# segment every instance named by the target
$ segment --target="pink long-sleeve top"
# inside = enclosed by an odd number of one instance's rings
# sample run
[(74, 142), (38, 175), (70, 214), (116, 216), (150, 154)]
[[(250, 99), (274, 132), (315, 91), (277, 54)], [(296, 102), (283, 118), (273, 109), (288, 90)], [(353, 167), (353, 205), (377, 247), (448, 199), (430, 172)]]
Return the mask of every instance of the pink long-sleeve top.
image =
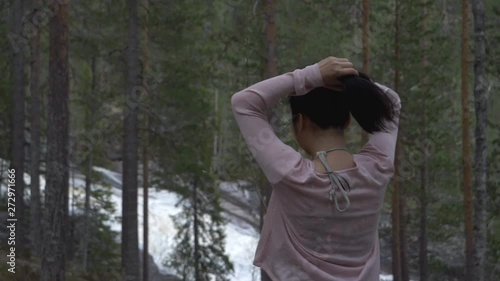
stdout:
[[(328, 174), (315, 172), (314, 163), (280, 140), (275, 134), (266, 116), (266, 111), (284, 97), (291, 95), (304, 95), (314, 88), (324, 86), (318, 65), (314, 64), (255, 84), (233, 95), (231, 102), (236, 120), (249, 149), (271, 184), (273, 189), (253, 264), (265, 270), (272, 280), (289, 281), (309, 280), (320, 281), (379, 281), (380, 257), (378, 231), (379, 214), (382, 207), (386, 187), (394, 173), (394, 160), (398, 126), (394, 124), (389, 125), (389, 131), (370, 134), (369, 140), (357, 154), (353, 154), (356, 167), (335, 171), (337, 175), (345, 179), (351, 187), (349, 194), (350, 208), (340, 213), (329, 196), (331, 184)], [(398, 95), (392, 90), (382, 85), (376, 84), (395, 101), (398, 122), (401, 103)], [(339, 204), (346, 203), (340, 197)]]

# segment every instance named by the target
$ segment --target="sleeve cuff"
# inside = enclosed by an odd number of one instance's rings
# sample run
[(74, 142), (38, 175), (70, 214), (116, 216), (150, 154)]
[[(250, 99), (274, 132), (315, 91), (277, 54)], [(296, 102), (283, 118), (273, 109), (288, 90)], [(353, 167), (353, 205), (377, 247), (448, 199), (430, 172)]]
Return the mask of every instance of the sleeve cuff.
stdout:
[(298, 69), (293, 72), (295, 88), (295, 93), (291, 95), (303, 95), (307, 93), (315, 88), (324, 86), (323, 80), (319, 68), (318, 63), (308, 66), (302, 69)]
[(305, 68), (306, 72), (306, 79), (309, 80), (313, 89), (318, 87), (322, 87), (325, 85), (324, 84), (319, 67), (319, 66), (316, 62), (316, 64), (309, 66)]

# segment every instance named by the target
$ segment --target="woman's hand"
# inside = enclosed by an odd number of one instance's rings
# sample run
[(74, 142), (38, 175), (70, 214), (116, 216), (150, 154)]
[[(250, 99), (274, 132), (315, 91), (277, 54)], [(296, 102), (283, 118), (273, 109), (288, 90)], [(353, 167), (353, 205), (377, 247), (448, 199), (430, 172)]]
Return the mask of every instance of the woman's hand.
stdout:
[(353, 65), (348, 59), (344, 58), (328, 57), (319, 62), (318, 64), (325, 87), (333, 89), (338, 91), (342, 91), (343, 87), (342, 82), (338, 78), (343, 76), (352, 75), (359, 75), (358, 71), (352, 67)]

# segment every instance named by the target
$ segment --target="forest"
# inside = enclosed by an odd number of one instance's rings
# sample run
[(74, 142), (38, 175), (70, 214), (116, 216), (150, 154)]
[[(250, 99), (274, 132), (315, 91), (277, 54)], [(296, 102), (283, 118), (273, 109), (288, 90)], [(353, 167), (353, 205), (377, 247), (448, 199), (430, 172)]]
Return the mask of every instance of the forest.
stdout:
[[(83, 281), (245, 281), (272, 280), (264, 271), (252, 264), (272, 189), (242, 137), (231, 110), (231, 96), (254, 83), (308, 66), (330, 56), (349, 59), (356, 68), (400, 94), (402, 106), (393, 177), (387, 188), (379, 222), (381, 281), (439, 280), (500, 281), (500, 54), (500, 1), (494, 0), (183, 0), (72, 0), (4, 0), (0, 2), (0, 66), (4, 74), (0, 78), (0, 219), (5, 226), (0, 229), (0, 280)], [(292, 116), (286, 99), (268, 113), (269, 122), (280, 139), (298, 150), (291, 127)], [(354, 121), (346, 131), (349, 152), (356, 153), (369, 137)], [(304, 280), (292, 275), (285, 281)]]

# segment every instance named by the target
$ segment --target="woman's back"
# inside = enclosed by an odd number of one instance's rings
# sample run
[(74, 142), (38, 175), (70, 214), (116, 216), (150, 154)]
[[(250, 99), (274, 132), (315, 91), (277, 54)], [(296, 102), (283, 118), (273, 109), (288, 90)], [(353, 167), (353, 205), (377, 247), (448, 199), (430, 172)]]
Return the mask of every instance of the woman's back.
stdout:
[[(387, 96), (393, 99), (397, 114), (395, 122), (389, 126), (387, 132), (378, 132), (370, 135), (369, 141), (352, 159), (355, 165), (339, 171), (324, 173), (312, 161), (305, 158), (295, 150), (278, 139), (267, 119), (266, 110), (281, 98), (294, 93), (298, 95), (304, 94), (317, 87), (324, 86), (317, 64), (301, 70), (297, 70), (256, 84), (234, 95), (232, 99), (233, 110), (240, 129), (253, 155), (274, 188), (265, 217), (260, 239), (256, 252), (254, 264), (264, 269), (273, 280), (344, 280), (365, 280), (374, 281), (379, 279), (380, 257), (377, 227), (386, 187), (394, 171), (394, 158), (400, 102), (398, 95), (385, 86), (376, 84)], [(327, 163), (324, 170), (332, 170)]]
[[(327, 196), (331, 184), (328, 175), (317, 173), (311, 161), (304, 159), (303, 164), (291, 173), (281, 182), (273, 185), (273, 193), (266, 216), (261, 238), (258, 246), (254, 264), (263, 268), (270, 274), (277, 274), (273, 280), (378, 280), (369, 278), (379, 275), (379, 259), (377, 226), (387, 184), (392, 174), (392, 165), (377, 161), (371, 157), (364, 155), (363, 150), (358, 154), (353, 154), (357, 167), (336, 172), (349, 183), (351, 187), (348, 197), (352, 203), (348, 210), (339, 213), (334, 203)], [(295, 275), (305, 277), (307, 273), (308, 279), (293, 279)], [(287, 271), (285, 264), (296, 265)], [(346, 203), (340, 200), (340, 204)]]

